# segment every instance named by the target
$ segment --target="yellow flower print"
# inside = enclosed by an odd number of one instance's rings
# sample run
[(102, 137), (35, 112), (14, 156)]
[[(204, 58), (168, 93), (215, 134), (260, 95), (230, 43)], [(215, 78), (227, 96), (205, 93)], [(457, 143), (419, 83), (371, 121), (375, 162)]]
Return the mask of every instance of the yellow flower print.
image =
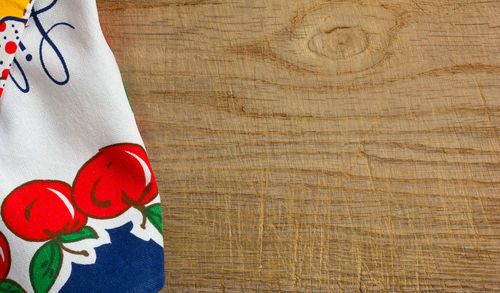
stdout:
[(0, 19), (1, 19), (8, 16), (14, 17), (21, 18), (24, 16), (25, 10), (28, 5), (30, 1), (31, 0), (0, 0)]

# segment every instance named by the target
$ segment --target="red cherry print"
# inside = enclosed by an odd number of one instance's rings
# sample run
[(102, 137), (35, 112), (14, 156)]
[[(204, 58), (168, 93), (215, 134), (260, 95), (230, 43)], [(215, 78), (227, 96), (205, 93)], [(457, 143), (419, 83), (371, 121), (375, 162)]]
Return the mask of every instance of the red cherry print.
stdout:
[(5, 69), (2, 71), (1, 78), (2, 79), (7, 79), (8, 75), (9, 75), (10, 69)]
[(1, 232), (0, 234), (0, 282), (2, 282), (7, 276), (8, 275), (11, 263), (10, 252), (8, 243), (5, 237)]
[(71, 188), (68, 184), (58, 181), (31, 181), (17, 188), (8, 195), (2, 205), (2, 217), (7, 227), (20, 238), (29, 241), (44, 241), (52, 239), (60, 235), (70, 234), (79, 230), (84, 227), (88, 218), (76, 210), (71, 202)]
[(3, 23), (0, 23), (0, 32), (4, 32), (5, 31), (7, 26), (5, 22), (1, 22)]
[(133, 144), (120, 144), (111, 146), (102, 149), (81, 168), (77, 175), (73, 184), (73, 190), (72, 197), (76, 206), (83, 214), (95, 218), (111, 218), (120, 215), (131, 207), (134, 207), (142, 211), (145, 205), (156, 197), (158, 192), (157, 184), (153, 174), (146, 154), (144, 150), (141, 146)]
[(14, 54), (17, 50), (17, 44), (15, 42), (11, 41), (10, 41), (5, 44), (5, 52), (8, 54)]

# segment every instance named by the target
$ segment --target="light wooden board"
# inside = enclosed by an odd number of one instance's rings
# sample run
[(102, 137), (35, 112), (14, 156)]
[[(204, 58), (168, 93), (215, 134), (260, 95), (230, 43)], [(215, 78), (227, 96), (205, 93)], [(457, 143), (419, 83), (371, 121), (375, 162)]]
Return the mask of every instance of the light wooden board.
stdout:
[(102, 24), (122, 70), (136, 116), (158, 178), (163, 199), (167, 292), (500, 292), (500, 2), (484, 0), (363, 0), (358, 1), (284, 0), (98, 0)]

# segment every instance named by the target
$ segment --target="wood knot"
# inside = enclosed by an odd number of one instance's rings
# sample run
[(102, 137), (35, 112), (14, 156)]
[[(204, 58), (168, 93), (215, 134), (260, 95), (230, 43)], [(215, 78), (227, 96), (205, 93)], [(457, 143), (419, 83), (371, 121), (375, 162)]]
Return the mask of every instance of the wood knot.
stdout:
[(389, 51), (390, 45), (397, 29), (397, 17), (389, 10), (381, 6), (375, 6), (350, 3), (330, 3), (306, 9), (301, 9), (291, 20), (290, 28), (283, 32), (286, 33), (281, 40), (270, 43), (272, 52), (277, 59), (284, 60), (304, 70), (332, 74), (341, 74), (358, 72), (368, 70), (375, 67), (391, 55)]
[(332, 59), (345, 59), (359, 54), (365, 51), (368, 47), (369, 41), (366, 31), (359, 27), (353, 27), (339, 26), (341, 27), (336, 27), (314, 34), (308, 43), (308, 49), (319, 55)]

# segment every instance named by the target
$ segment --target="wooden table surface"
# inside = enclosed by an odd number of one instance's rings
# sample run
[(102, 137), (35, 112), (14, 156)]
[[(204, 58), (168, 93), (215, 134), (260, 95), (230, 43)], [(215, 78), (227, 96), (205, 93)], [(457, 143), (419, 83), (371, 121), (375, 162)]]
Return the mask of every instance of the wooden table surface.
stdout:
[(500, 2), (495, 0), (345, 0), (98, 0), (103, 28), (120, 64), (142, 135), (149, 151), (163, 197), (167, 292), (500, 292)]

